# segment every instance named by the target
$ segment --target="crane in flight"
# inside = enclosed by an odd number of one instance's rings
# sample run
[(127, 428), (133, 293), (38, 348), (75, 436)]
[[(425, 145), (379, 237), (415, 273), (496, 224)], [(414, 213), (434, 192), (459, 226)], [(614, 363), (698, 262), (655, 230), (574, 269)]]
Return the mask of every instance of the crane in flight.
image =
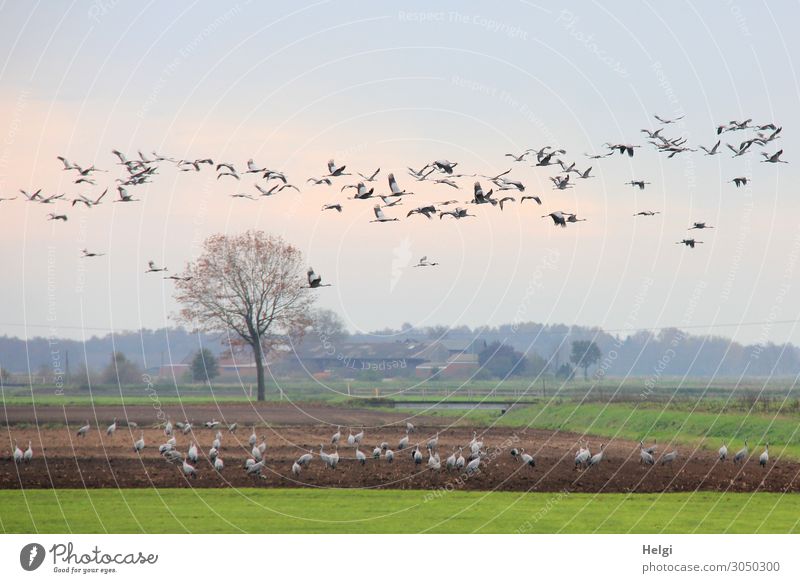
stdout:
[(694, 249), (697, 244), (702, 244), (703, 242), (702, 241), (698, 241), (694, 239), (683, 239), (675, 244), (682, 244), (693, 249)]
[(376, 218), (369, 222), (375, 222), (380, 223), (398, 221), (400, 220), (396, 218), (389, 218), (384, 214), (380, 205), (376, 205), (373, 207), (373, 211)]
[(436, 262), (429, 261), (427, 256), (424, 256), (419, 259), (419, 262), (413, 267), (430, 267), (440, 265), (438, 264), (440, 263)]
[(307, 272), (307, 277), (308, 283), (310, 288), (315, 289), (321, 287), (327, 287), (332, 285), (330, 284), (323, 284), (321, 276), (314, 271), (310, 266)]

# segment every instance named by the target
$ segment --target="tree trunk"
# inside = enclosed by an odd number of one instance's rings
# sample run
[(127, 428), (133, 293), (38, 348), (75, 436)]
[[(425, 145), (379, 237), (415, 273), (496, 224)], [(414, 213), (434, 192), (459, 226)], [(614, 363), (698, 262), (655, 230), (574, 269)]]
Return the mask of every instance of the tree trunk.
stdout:
[(265, 379), (262, 348), (261, 348), (260, 343), (252, 347), (256, 366), (257, 380), (257, 401), (265, 401)]

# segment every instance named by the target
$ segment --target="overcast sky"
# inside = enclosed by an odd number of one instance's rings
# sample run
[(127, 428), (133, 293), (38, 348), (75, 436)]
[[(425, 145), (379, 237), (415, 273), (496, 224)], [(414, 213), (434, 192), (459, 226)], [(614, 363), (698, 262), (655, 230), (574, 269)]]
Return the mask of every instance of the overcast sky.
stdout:
[[(800, 327), (790, 321), (800, 313), (800, 231), (798, 191), (798, 80), (791, 54), (800, 55), (798, 3), (669, 2), (615, 3), (616, 9), (585, 1), (554, 8), (552, 3), (404, 2), (136, 3), (99, 0), (92, 2), (0, 2), (0, 196), (14, 196), (18, 189), (95, 194), (121, 174), (110, 149), (157, 151), (181, 158), (209, 157), (243, 166), (247, 159), (283, 171), (302, 189), (255, 202), (227, 195), (253, 190), (253, 179), (218, 181), (214, 172), (184, 173), (164, 165), (151, 185), (135, 189), (139, 204), (106, 204), (90, 210), (64, 203), (48, 206), (15, 200), (0, 203), (0, 294), (0, 333), (21, 336), (53, 334), (78, 338), (107, 331), (171, 325), (177, 308), (169, 281), (143, 273), (149, 258), (178, 272), (208, 234), (256, 228), (280, 234), (303, 250), (309, 263), (333, 286), (319, 291), (319, 305), (339, 312), (353, 331), (411, 324), (490, 325), (522, 320), (600, 326), (614, 330), (671, 326), (718, 326), (708, 330), (746, 342), (800, 340)], [(346, 201), (342, 178), (332, 187), (305, 185), (306, 177), (323, 175), (328, 158), (365, 173), (381, 167), (378, 191), (386, 191), (385, 173), (394, 170), (402, 186), (417, 193), (386, 214), (402, 217), (414, 205), (471, 196), (472, 178), (461, 179), (462, 189), (414, 182), (404, 171), (440, 157), (458, 161), (463, 172), (493, 174), (508, 169), (545, 203), (470, 209), (479, 217), (458, 222), (418, 217), (391, 224), (371, 224), (371, 201)], [(766, 149), (784, 148), (787, 164), (761, 164), (759, 148), (747, 156), (682, 154), (670, 160), (649, 147), (639, 129), (658, 127), (652, 115), (686, 117), (663, 133), (688, 137), (690, 145), (714, 145), (716, 125), (738, 118), (783, 125), (783, 136)], [(567, 149), (566, 160), (597, 175), (564, 192), (553, 191), (548, 179), (555, 169), (513, 163), (504, 154), (549, 144)], [(55, 156), (110, 170), (96, 189), (75, 187)], [(583, 153), (602, 152), (606, 140), (643, 144), (635, 156), (588, 160)], [(562, 231), (540, 216), (554, 210), (574, 211), (588, 220)], [(694, 235), (705, 243), (693, 250), (676, 245), (694, 220), (717, 227)], [(441, 264), (432, 270), (411, 267), (423, 254)], [(727, 181), (742, 174), (752, 178), (752, 187), (737, 189)], [(319, 212), (324, 203), (342, 200), (345, 212)], [(108, 254), (92, 261), (78, 258), (83, 247)], [(652, 182), (643, 193), (623, 183), (633, 178)], [(67, 213), (68, 223), (45, 221), (52, 211)], [(661, 211), (655, 218), (632, 217), (639, 210)], [(723, 140), (739, 143), (745, 132), (723, 134)]]

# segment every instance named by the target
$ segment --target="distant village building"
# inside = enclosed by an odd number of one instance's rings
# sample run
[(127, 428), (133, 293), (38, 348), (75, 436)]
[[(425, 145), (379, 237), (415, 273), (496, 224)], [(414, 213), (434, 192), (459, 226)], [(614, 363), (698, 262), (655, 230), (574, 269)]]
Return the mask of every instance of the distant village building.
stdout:
[(314, 375), (321, 373), (331, 373), (344, 378), (353, 378), (366, 371), (371, 371), (385, 377), (412, 376), (417, 367), (427, 360), (419, 353), (424, 346), (416, 341), (376, 342), (352, 342), (343, 341), (328, 343), (304, 343), (293, 353), (285, 356), (279, 366), (288, 373)]
[[(293, 350), (289, 348), (267, 355), (266, 367), (271, 375), (278, 377), (318, 377), (335, 376), (341, 378), (355, 378), (368, 371), (386, 378), (409, 376), (419, 378), (467, 378), (478, 369), (478, 358), (471, 345), (466, 345), (462, 342), (434, 341), (420, 341), (409, 339), (403, 341), (377, 342), (352, 342), (346, 341), (328, 342), (306, 341)], [(251, 380), (256, 378), (255, 362), (249, 349), (242, 349), (233, 354), (228, 351), (219, 356), (218, 366), (220, 374), (219, 380)], [(158, 376), (182, 381), (189, 372), (193, 354), (188, 354), (181, 362), (162, 365), (158, 371)]]
[(429, 344), (424, 351), (427, 361), (416, 368), (416, 377), (421, 378), (440, 378), (444, 379), (467, 378), (476, 372), (479, 368), (478, 357), (474, 343), (466, 343), (459, 341), (437, 340)]
[[(255, 362), (251, 351), (242, 350), (232, 355), (229, 350), (218, 356), (219, 380), (254, 380), (256, 376)], [(180, 382), (184, 380), (191, 370), (191, 363), (195, 353), (189, 353), (178, 363), (170, 363), (162, 365), (158, 370), (158, 376), (162, 378), (173, 378)]]

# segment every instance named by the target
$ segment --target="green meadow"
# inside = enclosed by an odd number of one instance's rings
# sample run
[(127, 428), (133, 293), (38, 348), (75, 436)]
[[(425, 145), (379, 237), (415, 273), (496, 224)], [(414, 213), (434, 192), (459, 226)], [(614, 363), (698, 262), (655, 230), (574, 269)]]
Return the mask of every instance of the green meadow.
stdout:
[(483, 492), (326, 490), (303, 489), (140, 489), (0, 491), (0, 532), (12, 533), (482, 533), (800, 533), (800, 495), (764, 493), (754, 495), (736, 493), (594, 494)]

